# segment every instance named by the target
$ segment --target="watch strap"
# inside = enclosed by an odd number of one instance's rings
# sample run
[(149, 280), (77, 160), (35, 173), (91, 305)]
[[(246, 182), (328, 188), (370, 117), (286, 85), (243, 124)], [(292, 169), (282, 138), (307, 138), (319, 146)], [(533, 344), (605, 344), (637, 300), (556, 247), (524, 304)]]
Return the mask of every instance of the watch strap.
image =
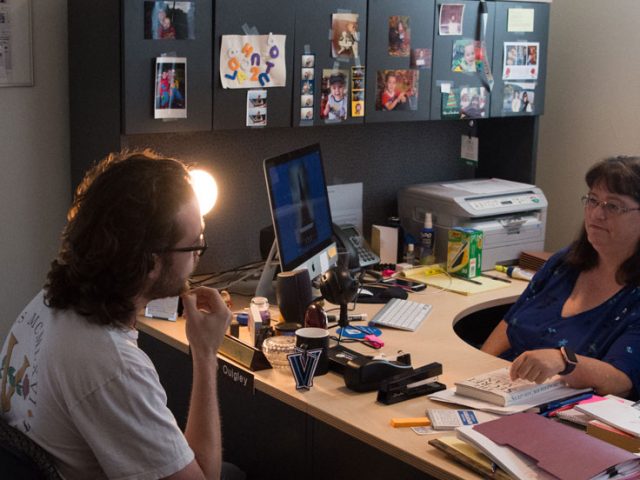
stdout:
[(565, 363), (565, 367), (558, 375), (567, 375), (573, 372), (577, 366), (578, 360), (575, 353), (567, 347), (563, 347), (565, 346), (559, 348), (561, 354)]

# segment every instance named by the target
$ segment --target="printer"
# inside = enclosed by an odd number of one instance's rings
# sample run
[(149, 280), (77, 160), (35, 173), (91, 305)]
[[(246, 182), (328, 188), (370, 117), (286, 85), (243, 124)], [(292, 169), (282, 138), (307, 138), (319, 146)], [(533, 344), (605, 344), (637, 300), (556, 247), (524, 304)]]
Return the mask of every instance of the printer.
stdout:
[(445, 262), (447, 254), (448, 230), (454, 227), (466, 227), (483, 231), (482, 270), (492, 270), (496, 264), (514, 263), (523, 250), (544, 251), (546, 216), (548, 204), (543, 192), (537, 186), (494, 178), (419, 184), (408, 186), (398, 192), (398, 205), (400, 220), (405, 231), (414, 237), (418, 245), (420, 241), (420, 231), (424, 224), (425, 214), (431, 211), (435, 233), (435, 253), (437, 262)]

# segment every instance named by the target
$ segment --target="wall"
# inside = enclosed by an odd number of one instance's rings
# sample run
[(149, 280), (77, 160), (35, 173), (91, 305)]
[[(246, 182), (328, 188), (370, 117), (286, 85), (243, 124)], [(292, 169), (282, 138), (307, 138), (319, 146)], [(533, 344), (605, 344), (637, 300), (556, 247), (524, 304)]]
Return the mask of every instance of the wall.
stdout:
[(70, 179), (68, 109), (67, 36), (67, 0), (32, 0), (33, 40), (35, 87), (0, 88), (0, 161), (2, 168), (0, 179), (0, 271), (2, 275), (0, 281), (0, 339), (4, 337), (9, 327), (24, 306), (41, 287), (50, 261), (56, 253), (59, 233), (63, 225), (70, 196)]
[(584, 174), (593, 163), (605, 157), (620, 154), (640, 154), (640, 136), (638, 132), (638, 110), (640, 106), (640, 65), (636, 48), (640, 43), (640, 31), (637, 24), (640, 14), (640, 2), (636, 0), (618, 0), (604, 3), (600, 0), (583, 0), (579, 2), (556, 1), (552, 3), (547, 88), (546, 113), (541, 117), (537, 169), (537, 184), (546, 192), (550, 205), (548, 220), (546, 249), (555, 250), (570, 242), (578, 230), (582, 219), (582, 209), (578, 199), (585, 193)]

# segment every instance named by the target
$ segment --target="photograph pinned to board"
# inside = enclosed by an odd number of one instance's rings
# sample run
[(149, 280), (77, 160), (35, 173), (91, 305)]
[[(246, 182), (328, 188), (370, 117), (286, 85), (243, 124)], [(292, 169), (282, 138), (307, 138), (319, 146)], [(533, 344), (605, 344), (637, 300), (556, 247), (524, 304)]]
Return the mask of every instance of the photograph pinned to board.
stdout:
[(321, 94), (320, 118), (329, 122), (346, 120), (348, 113), (348, 103), (347, 105), (349, 71), (342, 69), (323, 69), (322, 75)]
[(155, 83), (154, 118), (159, 119), (170, 119), (187, 118), (187, 57), (156, 57)]
[(364, 91), (365, 85), (365, 66), (353, 66), (351, 74), (351, 117), (363, 117), (365, 113), (364, 97), (365, 95)]
[(247, 90), (246, 126), (251, 127), (263, 127), (267, 125), (267, 89), (260, 89), (258, 90)]
[(304, 107), (313, 107), (313, 95), (307, 94), (305, 95), (301, 95), (301, 106)]
[(504, 42), (503, 55), (503, 80), (534, 80), (538, 78), (538, 71), (540, 46), (539, 42)]
[(463, 28), (462, 28), (464, 16), (464, 12), (465, 4), (444, 4), (440, 6), (439, 25), (439, 35), (450, 35), (448, 36), (457, 35), (463, 35)]
[(536, 82), (506, 82), (503, 91), (503, 113), (533, 113), (535, 110), (535, 94)]
[(487, 114), (486, 110), (488, 102), (488, 91), (483, 87), (465, 87), (460, 87), (460, 119), (470, 119), (485, 118)]
[(314, 90), (314, 88), (315, 80), (304, 80), (304, 78), (301, 82), (301, 94), (313, 94)]
[(431, 68), (432, 60), (432, 52), (430, 48), (417, 48), (411, 50), (410, 60), (410, 64), (411, 68), (416, 69), (427, 69)]
[(314, 78), (314, 69), (312, 68), (302, 68), (301, 71), (301, 76), (303, 80), (313, 80)]
[(238, 89), (281, 87), (286, 86), (286, 74), (285, 51), (286, 35), (270, 34), (264, 35), (223, 35), (221, 40), (220, 57), (220, 80), (223, 88)]
[(301, 109), (300, 116), (301, 120), (303, 120), (308, 121), (313, 120), (314, 109), (309, 107), (302, 107)]
[(0, 87), (33, 86), (33, 69), (31, 11), (31, 0), (0, 0)]
[(315, 55), (313, 54), (304, 54), (303, 53), (301, 62), (303, 68), (311, 68), (315, 67)]
[(358, 21), (360, 15), (352, 13), (334, 13), (332, 16), (332, 31), (331, 38), (332, 58), (343, 59), (359, 58), (359, 51), (360, 35)]
[(453, 43), (452, 64), (451, 71), (459, 73), (476, 73), (482, 71), (482, 50), (479, 42), (468, 38), (457, 40)]
[(446, 91), (443, 88), (441, 95), (441, 119), (460, 119), (461, 114), (460, 105), (460, 88), (449, 87)]
[(158, 40), (176, 40), (195, 39), (195, 9), (196, 3), (193, 1), (158, 1), (146, 0), (144, 3), (144, 38)]
[(418, 98), (419, 70), (405, 69), (407, 70), (380, 70), (377, 72), (376, 103), (376, 110), (384, 111), (401, 110), (417, 110)]
[(390, 56), (401, 57), (410, 57), (411, 39), (410, 16), (399, 16), (395, 15), (388, 18), (388, 53)]

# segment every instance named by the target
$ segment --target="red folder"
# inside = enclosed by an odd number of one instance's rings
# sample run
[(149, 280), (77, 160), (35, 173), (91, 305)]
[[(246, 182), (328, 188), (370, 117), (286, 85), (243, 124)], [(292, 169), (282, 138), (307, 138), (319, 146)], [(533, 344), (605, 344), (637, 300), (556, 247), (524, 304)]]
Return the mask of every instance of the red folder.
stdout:
[(532, 413), (519, 413), (477, 425), (473, 428), (499, 445), (510, 447), (534, 460), (540, 468), (562, 480), (586, 480), (623, 463), (633, 461), (640, 464), (640, 458), (629, 452), (592, 437), (579, 430)]

